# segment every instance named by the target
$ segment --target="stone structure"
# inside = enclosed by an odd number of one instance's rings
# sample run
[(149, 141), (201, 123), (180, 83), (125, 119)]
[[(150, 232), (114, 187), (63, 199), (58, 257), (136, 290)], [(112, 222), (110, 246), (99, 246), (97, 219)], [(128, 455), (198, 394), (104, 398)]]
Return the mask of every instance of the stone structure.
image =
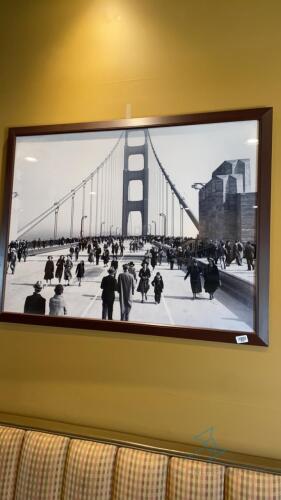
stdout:
[(243, 242), (250, 241), (254, 242), (256, 238), (256, 192), (251, 192), (250, 171), (250, 159), (239, 160), (224, 161), (212, 174), (212, 179), (199, 190), (199, 236), (201, 239), (224, 240), (235, 240), (239, 239)]

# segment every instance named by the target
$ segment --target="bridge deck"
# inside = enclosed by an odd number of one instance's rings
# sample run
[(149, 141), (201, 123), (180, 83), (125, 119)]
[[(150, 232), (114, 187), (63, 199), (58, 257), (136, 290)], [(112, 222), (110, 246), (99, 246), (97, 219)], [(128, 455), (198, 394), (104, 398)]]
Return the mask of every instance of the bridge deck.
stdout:
[[(204, 291), (193, 301), (189, 278), (184, 282), (184, 270), (178, 270), (176, 264), (174, 270), (170, 270), (167, 263), (163, 262), (162, 266), (158, 266), (154, 269), (161, 272), (164, 282), (164, 291), (161, 303), (156, 306), (154, 299), (153, 287), (149, 289), (147, 302), (142, 304), (140, 293), (135, 291), (133, 306), (130, 317), (131, 321), (151, 323), (221, 329), (227, 329), (248, 332), (253, 331), (253, 313), (243, 300), (240, 301), (221, 289), (216, 292), (214, 301), (210, 301), (208, 296)], [(107, 275), (107, 268), (103, 268), (103, 262), (98, 266), (87, 261), (87, 253), (85, 252), (79, 256), (85, 263), (86, 274), (80, 288), (75, 277), (75, 261), (73, 268), (73, 279), (69, 287), (65, 287), (64, 294), (69, 316), (92, 318), (101, 318), (102, 305), (100, 284), (103, 276)], [(14, 312), (23, 312), (25, 297), (33, 292), (33, 284), (38, 280), (43, 280), (45, 263), (48, 255), (52, 254), (55, 261), (60, 255), (68, 253), (67, 249), (60, 249), (27, 257), (27, 262), (17, 263), (15, 275), (8, 274), (6, 288), (5, 311)], [(131, 254), (126, 247), (125, 256), (119, 259), (119, 272), (122, 268), (122, 264), (133, 260), (138, 274), (144, 251)], [(48, 301), (53, 294), (57, 279), (53, 279), (53, 285), (44, 287), (42, 294)], [(117, 292), (114, 308), (113, 319), (120, 320), (120, 315)]]

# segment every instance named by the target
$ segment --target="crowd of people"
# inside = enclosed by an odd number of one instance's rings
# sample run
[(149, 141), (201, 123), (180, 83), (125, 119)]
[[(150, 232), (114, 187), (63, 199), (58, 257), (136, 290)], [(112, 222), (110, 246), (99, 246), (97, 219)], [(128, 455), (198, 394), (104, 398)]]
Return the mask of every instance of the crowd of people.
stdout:
[[(154, 301), (156, 305), (160, 303), (164, 287), (164, 281), (159, 268), (165, 259), (172, 271), (177, 264), (177, 269), (184, 270), (184, 281), (189, 277), (193, 300), (201, 293), (203, 288), (212, 300), (216, 291), (221, 284), (220, 279), (219, 266), (223, 270), (235, 263), (239, 266), (246, 260), (248, 270), (254, 270), (255, 246), (249, 242), (243, 244), (238, 240), (232, 243), (228, 241), (212, 241), (204, 242), (179, 238), (166, 238), (138, 237), (132, 238), (126, 243), (129, 255), (141, 251), (143, 256), (140, 268), (137, 273), (133, 260), (123, 264), (119, 270), (120, 259), (124, 256), (125, 246), (125, 240), (121, 238), (83, 238), (68, 241), (63, 238), (51, 243), (65, 246), (69, 244), (67, 255), (61, 255), (55, 262), (52, 255), (48, 255), (42, 275), (42, 279), (34, 283), (34, 293), (26, 298), (24, 306), (24, 313), (35, 314), (68, 315), (66, 304), (63, 295), (65, 286), (70, 286), (74, 276), (75, 282), (81, 287), (85, 273), (85, 259), (90, 265), (103, 266), (108, 274), (101, 279), (102, 319), (112, 319), (116, 291), (119, 295), (120, 309), (120, 320), (129, 321), (135, 291), (140, 293), (141, 303), (148, 301), (148, 291), (152, 286), (154, 291)], [(8, 251), (8, 265), (13, 275), (15, 271), (16, 261), (26, 261), (29, 247), (34, 248), (34, 243), (23, 240), (10, 243)], [(53, 280), (57, 280), (55, 284), (54, 295), (49, 301), (49, 311), (46, 310), (46, 301), (41, 294), (43, 287), (53, 285)], [(45, 241), (37, 240), (36, 245), (38, 249), (46, 248)], [(144, 252), (145, 243), (151, 243), (148, 248)], [(154, 271), (157, 265), (159, 270)]]

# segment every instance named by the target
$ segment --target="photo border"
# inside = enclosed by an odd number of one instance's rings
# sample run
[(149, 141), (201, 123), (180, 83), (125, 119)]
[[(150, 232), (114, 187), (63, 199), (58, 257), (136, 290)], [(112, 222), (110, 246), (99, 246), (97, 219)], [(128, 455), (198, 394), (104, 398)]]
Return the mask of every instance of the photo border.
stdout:
[(5, 289), (5, 271), (9, 238), (16, 141), (17, 137), (56, 134), (107, 131), (122, 129), (132, 129), (206, 124), (254, 120), (258, 121), (259, 138), (258, 153), (257, 222), (256, 297), (255, 324), (257, 330), (253, 333), (246, 332), (248, 339), (247, 345), (268, 346), (269, 284), (270, 232), (271, 157), (272, 141), (272, 119), (273, 111), (271, 107), (257, 108), (168, 116), (137, 118), (95, 122), (55, 125), (45, 125), (9, 128), (8, 132), (5, 177), (4, 182), (4, 199), (2, 209), (2, 227), (0, 243), (0, 322), (29, 324), (112, 332), (136, 334), (231, 343), (237, 343), (237, 337), (246, 333), (232, 330), (219, 330), (204, 328), (162, 325), (148, 323), (126, 322), (115, 320), (90, 319), (74, 317), (48, 316), (33, 315), (21, 313), (5, 312), (3, 308)]

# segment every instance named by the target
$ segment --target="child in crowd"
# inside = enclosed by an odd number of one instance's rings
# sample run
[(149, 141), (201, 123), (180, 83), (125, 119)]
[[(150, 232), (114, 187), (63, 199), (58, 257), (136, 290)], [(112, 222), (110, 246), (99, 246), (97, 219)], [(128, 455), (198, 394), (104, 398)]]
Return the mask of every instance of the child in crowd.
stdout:
[(155, 302), (157, 304), (159, 304), (161, 300), (161, 295), (164, 288), (164, 285), (162, 277), (160, 273), (161, 272), (157, 272), (154, 279), (153, 279), (152, 283), (151, 283), (154, 288)]

